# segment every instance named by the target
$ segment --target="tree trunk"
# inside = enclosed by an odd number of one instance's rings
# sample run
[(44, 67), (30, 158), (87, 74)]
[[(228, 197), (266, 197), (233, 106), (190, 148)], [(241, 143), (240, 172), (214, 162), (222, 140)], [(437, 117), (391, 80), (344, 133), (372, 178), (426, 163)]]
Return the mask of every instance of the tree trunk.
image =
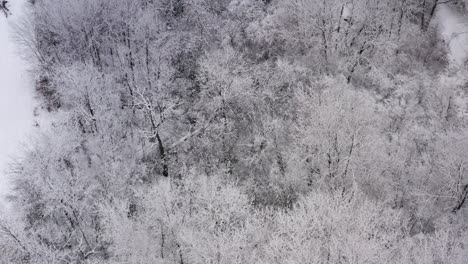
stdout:
[(159, 149), (160, 155), (161, 160), (163, 164), (163, 176), (168, 177), (169, 175), (168, 165), (167, 165), (165, 148), (164, 147), (161, 139), (159, 133), (156, 133), (156, 138), (158, 142)]
[(398, 32), (397, 37), (398, 35), (398, 40), (400, 40), (401, 35), (401, 31), (403, 23), (404, 13), (404, 8), (406, 1), (407, 0), (402, 0), (400, 11), (400, 14), (398, 24)]
[(457, 203), (457, 205), (453, 208), (452, 212), (455, 213), (457, 213), (463, 206), (466, 201), (468, 194), (468, 184), (466, 185), (465, 185)]

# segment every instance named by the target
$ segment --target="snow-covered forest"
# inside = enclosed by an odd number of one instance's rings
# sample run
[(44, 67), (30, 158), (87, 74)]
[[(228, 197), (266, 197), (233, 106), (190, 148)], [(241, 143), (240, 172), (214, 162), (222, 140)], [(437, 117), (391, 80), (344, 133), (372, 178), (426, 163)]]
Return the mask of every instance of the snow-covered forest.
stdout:
[(36, 134), (32, 143), (10, 167), (13, 189), (7, 200), (12, 210), (0, 217), (0, 263), (44, 264), (49, 263), (205, 264), (399, 263), (468, 263), (468, 0), (28, 0), (23, 18), (15, 27), (15, 41), (32, 68), (31, 72), (42, 108), (55, 117), (52, 126)]

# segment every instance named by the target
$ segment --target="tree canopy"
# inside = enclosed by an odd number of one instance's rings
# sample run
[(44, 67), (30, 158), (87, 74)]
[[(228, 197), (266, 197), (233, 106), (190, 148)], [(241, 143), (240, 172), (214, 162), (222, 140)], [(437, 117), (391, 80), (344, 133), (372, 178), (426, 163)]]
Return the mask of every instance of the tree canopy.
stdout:
[[(0, 221), (0, 263), (350, 263), (465, 263), (467, 258), (468, 216), (468, 99), (468, 67), (448, 61), (447, 48), (438, 36), (435, 11), (440, 3), (434, 0), (357, 0), (347, 3), (341, 0), (80, 0), (35, 0), (29, 6), (31, 12), (17, 32), (17, 40), (32, 60), (36, 91), (41, 99), (43, 109), (58, 117), (48, 131), (43, 131), (12, 168), (14, 191), (10, 198), (16, 213)], [(467, 13), (461, 0), (449, 7)]]

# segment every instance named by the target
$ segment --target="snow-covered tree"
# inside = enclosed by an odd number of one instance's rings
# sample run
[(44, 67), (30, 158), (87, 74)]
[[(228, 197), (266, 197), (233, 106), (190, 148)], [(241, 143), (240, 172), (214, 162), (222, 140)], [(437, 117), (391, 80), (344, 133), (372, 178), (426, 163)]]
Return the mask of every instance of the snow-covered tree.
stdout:
[(466, 175), (467, 124), (466, 69), (448, 66), (447, 52), (433, 25), (440, 1), (400, 0), (396, 1), (248, 0), (81, 0), (30, 0), (29, 15), (18, 24), (15, 37), (33, 64), (32, 72), (37, 79), (36, 89), (46, 109), (56, 113), (57, 119), (49, 131), (38, 133), (32, 145), (12, 169), (15, 189), (10, 201), (16, 213), (0, 221), (0, 262), (9, 263), (438, 263), (464, 263), (466, 242), (468, 186)]

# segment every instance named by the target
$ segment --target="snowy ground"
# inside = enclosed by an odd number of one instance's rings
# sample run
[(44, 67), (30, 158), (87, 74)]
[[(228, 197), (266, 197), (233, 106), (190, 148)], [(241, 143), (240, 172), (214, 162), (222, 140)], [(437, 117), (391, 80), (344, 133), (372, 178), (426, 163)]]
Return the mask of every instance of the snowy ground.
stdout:
[(19, 51), (15, 49), (15, 45), (11, 39), (11, 29), (10, 24), (16, 17), (20, 10), (21, 1), (12, 1), (16, 4), (10, 7), (14, 15), (6, 19), (0, 15), (0, 210), (1, 208), (3, 199), (9, 188), (7, 175), (8, 165), (14, 156), (18, 155), (23, 143), (27, 141), (28, 133), (31, 133), (33, 126), (33, 112), (34, 104), (32, 88), (27, 73), (26, 62), (20, 60)]
[(468, 17), (464, 17), (453, 9), (450, 5), (446, 4), (442, 4), (438, 6), (437, 15), (437, 19), (440, 33), (442, 38), (446, 44), (448, 49), (448, 58), (450, 62), (451, 66), (462, 66), (468, 58)]

